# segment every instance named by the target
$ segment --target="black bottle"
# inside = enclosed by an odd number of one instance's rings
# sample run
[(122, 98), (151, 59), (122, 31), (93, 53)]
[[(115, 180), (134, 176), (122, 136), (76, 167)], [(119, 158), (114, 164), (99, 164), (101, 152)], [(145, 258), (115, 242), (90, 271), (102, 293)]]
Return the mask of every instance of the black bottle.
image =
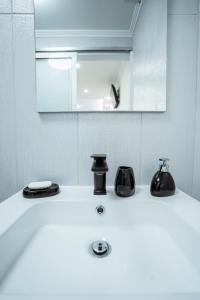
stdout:
[(132, 196), (135, 192), (135, 181), (133, 169), (130, 167), (120, 166), (118, 169), (116, 176), (115, 183), (115, 192), (118, 196), (123, 197), (127, 197)]
[(160, 160), (159, 158), (160, 164), (159, 169), (154, 176), (152, 180), (150, 190), (152, 195), (158, 197), (164, 197), (171, 196), (175, 194), (175, 184), (174, 180), (172, 176), (168, 171), (169, 167), (167, 163), (170, 160), (166, 158), (161, 158)]

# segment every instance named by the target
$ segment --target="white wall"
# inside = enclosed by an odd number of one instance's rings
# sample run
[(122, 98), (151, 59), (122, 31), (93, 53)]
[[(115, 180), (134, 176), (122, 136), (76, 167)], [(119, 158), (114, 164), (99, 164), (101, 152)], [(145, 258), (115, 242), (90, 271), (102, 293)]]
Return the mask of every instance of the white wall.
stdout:
[[(193, 187), (193, 196), (200, 200), (200, 17), (198, 21), (199, 31), (198, 51), (198, 67), (197, 86), (197, 105), (195, 133), (195, 148), (194, 167)], [(200, 4), (199, 6), (199, 14), (200, 12)]]
[[(13, 0), (14, 4), (11, 12), (11, 4), (7, 1), (1, 1), (0, 8), (0, 113), (0, 182), (1, 200), (10, 195), (30, 181), (50, 178), (62, 184), (93, 184), (93, 176), (90, 170), (92, 161), (89, 156), (94, 152), (101, 153), (107, 153), (109, 166), (108, 183), (113, 184), (117, 166), (121, 164), (128, 164), (134, 167), (137, 183), (149, 183), (157, 167), (157, 159), (161, 156), (167, 156), (171, 158), (171, 170), (179, 188), (192, 195), (194, 156), (196, 103), (197, 63), (197, 41), (198, 27), (197, 0), (169, 0), (168, 33), (168, 73), (167, 96), (167, 113), (121, 113), (117, 114), (85, 113), (40, 114), (36, 113), (35, 85), (34, 24), (33, 8), (31, 0)], [(199, 197), (200, 191), (195, 194)]]
[(8, 14), (1, 14), (2, 11), (6, 12), (10, 10), (10, 7), (6, 1), (0, 3), (0, 200), (5, 198), (16, 191), (16, 170), (15, 147), (16, 143), (15, 138), (15, 112), (14, 89), (13, 66), (12, 26), (12, 16)]

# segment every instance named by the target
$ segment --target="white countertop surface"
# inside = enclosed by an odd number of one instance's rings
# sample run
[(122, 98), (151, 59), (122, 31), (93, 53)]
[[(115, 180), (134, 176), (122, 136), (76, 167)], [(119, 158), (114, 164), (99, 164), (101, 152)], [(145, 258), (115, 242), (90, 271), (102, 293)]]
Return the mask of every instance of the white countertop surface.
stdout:
[(139, 201), (146, 202), (150, 201), (156, 203), (161, 203), (171, 208), (196, 230), (200, 232), (200, 202), (188, 195), (181, 191), (177, 189), (174, 196), (166, 197), (152, 197), (149, 190), (149, 186), (145, 185), (141, 186), (137, 186), (135, 194), (133, 196), (126, 198), (122, 198), (115, 195), (113, 186), (107, 187), (107, 195), (93, 195), (93, 186), (60, 186), (60, 193), (57, 195), (45, 198), (31, 199), (24, 198), (22, 194), (22, 190), (12, 196), (0, 204), (0, 235), (7, 230), (8, 227), (18, 218), (22, 215), (30, 208), (35, 205), (46, 202), (62, 202), (79, 201), (77, 202), (89, 201), (96, 202), (97, 204), (102, 203), (110, 202), (119, 201), (126, 203), (134, 203)]
[[(60, 186), (60, 194), (48, 198), (28, 199), (23, 197), (22, 191), (20, 191), (0, 204), (0, 236), (21, 216), (30, 208), (38, 204), (46, 202), (92, 202), (96, 204), (101, 204), (105, 205), (107, 203), (118, 203), (118, 202), (134, 206), (135, 204), (140, 202), (145, 203), (158, 203), (169, 207), (174, 211), (197, 232), (200, 233), (200, 202), (177, 189), (176, 194), (170, 197), (165, 197), (159, 198), (151, 196), (149, 189), (149, 186), (137, 186), (135, 195), (128, 198), (120, 198), (115, 195), (113, 187), (107, 187), (107, 195), (100, 196), (93, 195), (93, 187), (89, 186)], [(138, 294), (124, 296), (120, 295), (115, 297), (107, 295), (95, 296), (95, 300), (101, 300), (153, 300), (200, 300), (200, 294), (191, 293), (193, 294), (172, 294), (136, 295)], [(66, 299), (73, 300), (93, 300), (94, 296), (76, 296), (72, 295), (64, 296), (61, 295), (57, 296), (42, 296), (18, 295), (12, 295), (0, 295), (0, 300), (26, 300), (24, 299), (33, 300), (62, 300)]]

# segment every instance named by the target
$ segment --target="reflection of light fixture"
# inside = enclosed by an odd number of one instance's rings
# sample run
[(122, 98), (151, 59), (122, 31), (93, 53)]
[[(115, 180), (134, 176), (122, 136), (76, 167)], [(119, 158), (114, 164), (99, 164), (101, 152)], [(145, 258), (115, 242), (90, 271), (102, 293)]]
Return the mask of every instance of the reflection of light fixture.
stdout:
[(67, 70), (71, 69), (72, 65), (71, 60), (69, 59), (57, 59), (52, 58), (48, 59), (48, 62), (51, 67), (55, 69), (62, 70)]
[(84, 92), (86, 94), (89, 92), (88, 89), (84, 89), (83, 93)]
[(76, 66), (77, 70), (78, 69), (81, 67), (79, 63), (77, 63)]
[(111, 110), (113, 107), (111, 103), (105, 102), (103, 104), (103, 109), (107, 110)]
[(112, 100), (112, 97), (108, 96), (107, 95), (106, 100)]

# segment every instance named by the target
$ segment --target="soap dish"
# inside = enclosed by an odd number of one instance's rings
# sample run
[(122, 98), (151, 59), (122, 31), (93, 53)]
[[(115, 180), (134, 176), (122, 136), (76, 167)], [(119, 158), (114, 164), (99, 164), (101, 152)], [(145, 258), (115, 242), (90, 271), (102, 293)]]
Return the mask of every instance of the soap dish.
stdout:
[(52, 185), (50, 187), (42, 189), (30, 189), (28, 186), (23, 189), (23, 196), (26, 198), (40, 198), (53, 196), (59, 193), (59, 185), (55, 183), (52, 183)]

